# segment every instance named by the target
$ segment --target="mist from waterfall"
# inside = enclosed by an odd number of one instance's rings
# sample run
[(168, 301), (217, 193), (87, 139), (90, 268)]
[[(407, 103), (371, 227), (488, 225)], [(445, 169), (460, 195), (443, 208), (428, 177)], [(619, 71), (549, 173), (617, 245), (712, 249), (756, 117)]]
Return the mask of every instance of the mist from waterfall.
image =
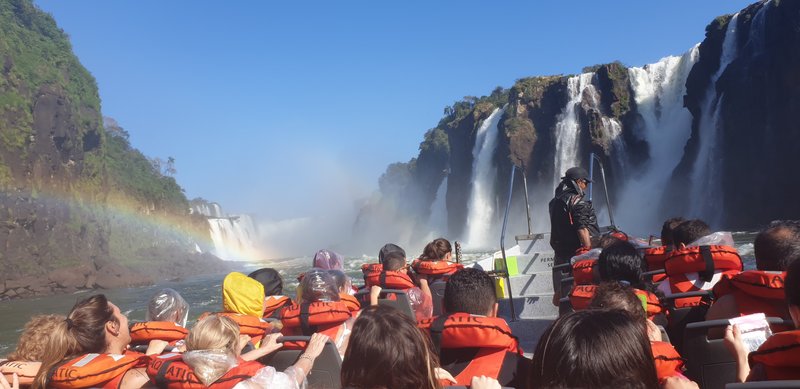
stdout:
[(665, 57), (656, 63), (629, 69), (629, 75), (640, 118), (639, 125), (634, 130), (637, 137), (647, 143), (649, 150), (649, 158), (644, 165), (633, 171), (629, 170), (625, 176), (627, 180), (622, 186), (617, 203), (623, 206), (617, 207), (618, 222), (626, 231), (643, 236), (657, 232), (654, 228), (669, 215), (660, 215), (663, 191), (657, 190), (666, 186), (683, 153), (683, 149), (691, 134), (692, 114), (683, 106), (683, 100), (686, 93), (686, 80), (692, 68), (699, 58), (699, 44), (680, 56)]
[(736, 57), (738, 53), (738, 12), (729, 21), (722, 47), (719, 68), (712, 76), (701, 107), (701, 114), (698, 131), (699, 137), (699, 150), (691, 174), (691, 203), (688, 216), (702, 218), (713, 225), (720, 225), (723, 205), (721, 183), (721, 162), (724, 157), (721, 148), (721, 139), (723, 122), (720, 112), (723, 95), (718, 95), (716, 91), (716, 84), (728, 66)]
[(432, 204), (428, 224), (429, 228), (431, 229), (432, 235), (443, 236), (447, 236), (448, 232), (447, 223), (448, 225), (448, 216), (446, 200), (446, 196), (448, 181), (448, 177), (445, 176), (437, 189), (436, 196)]
[(497, 170), (494, 164), (494, 154), (498, 140), (498, 123), (503, 115), (504, 109), (495, 109), (492, 113), (482, 124), (477, 131), (475, 143), (473, 147), (472, 188), (468, 203), (467, 233), (466, 240), (471, 248), (488, 248), (497, 246), (491, 242), (494, 240), (497, 221), (495, 215), (495, 178)]

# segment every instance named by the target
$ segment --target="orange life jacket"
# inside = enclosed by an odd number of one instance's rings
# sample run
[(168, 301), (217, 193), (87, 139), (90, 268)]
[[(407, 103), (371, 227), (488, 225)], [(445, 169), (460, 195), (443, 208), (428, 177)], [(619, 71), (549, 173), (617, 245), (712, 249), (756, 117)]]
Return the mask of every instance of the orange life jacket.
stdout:
[(787, 273), (773, 273), (756, 270), (749, 270), (732, 276), (726, 275), (714, 286), (713, 291), (716, 298), (733, 293), (740, 316), (763, 312), (768, 317), (777, 317), (789, 319), (784, 289), (784, 280)]
[(361, 310), (361, 305), (357, 298), (347, 293), (339, 293), (340, 301), (344, 303), (351, 312), (355, 312)]
[(161, 340), (166, 341), (173, 345), (178, 341), (184, 339), (189, 334), (187, 329), (172, 322), (153, 321), (149, 322), (141, 322), (135, 323), (130, 327), (131, 345), (147, 344), (152, 340)]
[[(578, 285), (571, 291), (569, 296), (572, 307), (576, 311), (585, 309), (589, 306), (598, 286), (596, 285)], [(657, 296), (651, 292), (634, 288), (633, 290), (635, 294), (646, 301), (646, 316), (651, 319), (658, 314), (664, 313), (665, 309), (661, 304)]]
[(114, 389), (118, 388), (126, 373), (131, 369), (144, 366), (149, 358), (142, 354), (130, 352), (124, 354), (97, 354), (93, 353), (82, 355), (59, 365), (54, 369), (47, 382), (47, 388), (67, 389), (94, 388)]
[[(271, 332), (273, 328), (272, 324), (254, 316), (228, 312), (215, 313), (218, 315), (228, 317), (239, 325), (240, 334), (250, 336), (252, 342), (255, 346), (262, 340), (265, 335)], [(203, 313), (198, 319), (198, 321), (210, 315), (210, 313)]]
[(227, 372), (216, 381), (207, 387), (199, 380), (192, 370), (190, 366), (183, 362), (181, 354), (173, 353), (162, 355), (152, 359), (151, 363), (147, 367), (147, 373), (150, 378), (151, 382), (161, 389), (203, 389), (207, 388), (220, 389), (228, 389), (232, 388), (237, 384), (252, 377), (265, 366), (256, 361), (242, 361), (236, 366)]
[(28, 386), (32, 384), (41, 366), (41, 362), (21, 361), (8, 361), (8, 360), (0, 362), (0, 374), (3, 374), (10, 384), (13, 379), (13, 373), (17, 374), (20, 386)]
[(351, 317), (351, 312), (346, 303), (340, 301), (338, 302), (320, 302), (293, 304), (282, 311), (281, 318), (283, 325), (282, 334), (289, 336), (300, 335), (305, 336), (309, 336), (315, 333), (322, 333), (328, 336), (332, 339), (335, 339), (339, 329), (342, 324)]
[[(646, 262), (648, 271), (661, 270), (665, 268), (665, 263), (671, 251), (668, 246), (659, 246), (661, 247), (645, 248), (643, 256)], [(662, 281), (667, 278), (666, 274), (658, 274), (653, 276), (652, 282), (656, 283)]]
[(408, 275), (403, 271), (384, 271), (382, 264), (362, 264), (362, 270), (367, 288), (376, 285), (384, 288), (405, 290), (415, 287), (414, 283)]
[(666, 342), (651, 341), (651, 348), (655, 363), (657, 374), (659, 381), (663, 380), (669, 377), (680, 375), (684, 364), (684, 360), (671, 344)]
[[(737, 250), (731, 246), (714, 245), (708, 246), (687, 247), (683, 249), (678, 249), (671, 251), (665, 263), (665, 270), (673, 293), (682, 293), (702, 290), (689, 280), (687, 274), (698, 273), (699, 281), (711, 282), (716, 272), (733, 276), (742, 270), (742, 262)], [(676, 308), (702, 305), (703, 301), (701, 297), (675, 299)]]
[(572, 272), (574, 280), (574, 285), (587, 285), (596, 284), (593, 271), (597, 264), (597, 259), (586, 259), (575, 262), (572, 266)]
[(461, 264), (442, 260), (440, 261), (436, 261), (416, 259), (412, 263), (412, 267), (416, 273), (430, 275), (448, 275), (464, 268)]
[(796, 380), (800, 379), (800, 330), (795, 330), (776, 333), (770, 337), (760, 346), (758, 350), (749, 354), (749, 363), (753, 368), (756, 365), (763, 365), (766, 376), (766, 380)]
[(266, 318), (279, 318), (281, 309), (287, 306), (292, 304), (292, 300), (286, 296), (267, 296), (265, 299), (265, 311), (263, 317)]
[(514, 337), (506, 321), (501, 318), (481, 317), (463, 313), (457, 313), (422, 320), (418, 323), (419, 327), (431, 335), (435, 349), (479, 348), (480, 349), (473, 360), (468, 364), (466, 368), (455, 376), (458, 385), (469, 385), (473, 377), (482, 375), (497, 379), (507, 352), (513, 352), (522, 355), (522, 350), (516, 337)]

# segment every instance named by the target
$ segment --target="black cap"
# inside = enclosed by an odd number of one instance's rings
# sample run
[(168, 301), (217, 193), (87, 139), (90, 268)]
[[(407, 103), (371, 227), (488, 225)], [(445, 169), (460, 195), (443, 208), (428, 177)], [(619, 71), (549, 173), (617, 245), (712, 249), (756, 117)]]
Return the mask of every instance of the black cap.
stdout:
[(591, 178), (586, 170), (580, 167), (572, 167), (566, 171), (565, 176), (561, 179), (566, 179), (577, 180), (581, 179), (590, 182), (592, 182)]
[(282, 295), (282, 278), (277, 270), (270, 268), (262, 268), (251, 273), (247, 276), (261, 283), (264, 287), (265, 296)]
[(404, 259), (406, 256), (405, 250), (397, 245), (389, 243), (383, 246), (380, 250), (378, 256), (379, 262), (383, 263), (384, 258), (389, 254), (395, 252), (401, 254)]

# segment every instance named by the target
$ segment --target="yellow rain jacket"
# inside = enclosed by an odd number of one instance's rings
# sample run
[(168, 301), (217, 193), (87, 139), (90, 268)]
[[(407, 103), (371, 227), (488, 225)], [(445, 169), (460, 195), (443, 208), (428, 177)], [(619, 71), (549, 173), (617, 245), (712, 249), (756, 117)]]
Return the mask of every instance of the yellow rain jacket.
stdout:
[(264, 310), (264, 301), (265, 297), (263, 285), (259, 282), (241, 273), (236, 272), (232, 272), (225, 277), (222, 288), (223, 294), (223, 309), (225, 312), (238, 313), (261, 318)]

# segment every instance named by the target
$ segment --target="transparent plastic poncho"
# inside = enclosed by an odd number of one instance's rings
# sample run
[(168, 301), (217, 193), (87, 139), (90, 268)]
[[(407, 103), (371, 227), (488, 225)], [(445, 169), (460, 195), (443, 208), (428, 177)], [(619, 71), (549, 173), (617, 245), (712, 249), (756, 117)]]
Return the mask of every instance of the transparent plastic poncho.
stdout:
[(705, 246), (716, 245), (729, 246), (733, 247), (734, 243), (731, 232), (716, 232), (700, 238), (686, 246), (691, 247)]
[(237, 358), (229, 354), (223, 350), (194, 350), (183, 353), (182, 358), (185, 363), (189, 366), (197, 377), (205, 386), (209, 386), (238, 364)]
[(187, 303), (177, 291), (169, 288), (165, 288), (153, 295), (149, 301), (145, 319), (147, 321), (156, 321), (173, 322), (185, 328), (189, 312), (189, 308)]
[(305, 274), (297, 290), (297, 300), (308, 303), (320, 301), (340, 301), (337, 284), (333, 276), (325, 270), (314, 268)]
[(570, 261), (572, 265), (580, 261), (590, 259), (595, 259), (599, 258), (600, 253), (601, 255), (602, 249), (600, 248), (594, 248), (582, 254), (575, 256), (573, 256)]
[(352, 295), (354, 292), (352, 286), (352, 282), (350, 278), (343, 271), (339, 270), (329, 270), (328, 272), (333, 276), (336, 283), (337, 288), (341, 291)]
[(329, 250), (324, 249), (319, 251), (314, 255), (313, 267), (325, 270), (344, 270), (343, 263), (344, 258), (339, 254)]

